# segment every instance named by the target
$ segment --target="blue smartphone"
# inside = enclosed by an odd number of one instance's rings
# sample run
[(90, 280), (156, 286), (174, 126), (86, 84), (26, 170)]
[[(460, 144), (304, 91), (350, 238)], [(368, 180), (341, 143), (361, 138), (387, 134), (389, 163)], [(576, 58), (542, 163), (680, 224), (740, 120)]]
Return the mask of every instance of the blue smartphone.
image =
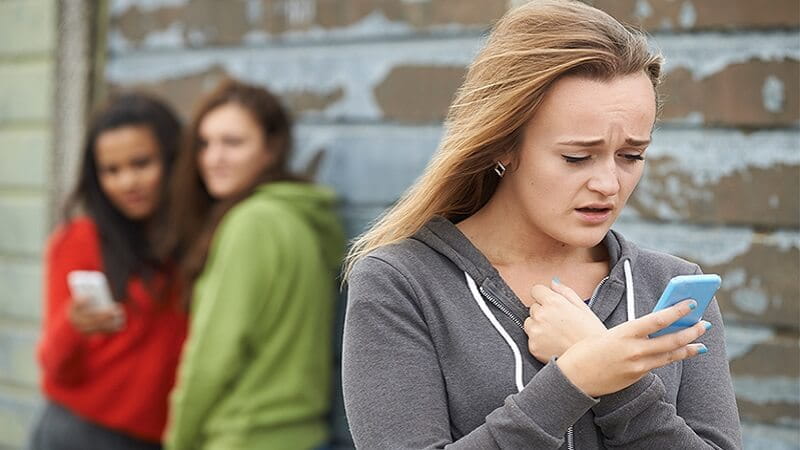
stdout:
[(701, 274), (699, 275), (685, 275), (673, 277), (668, 284), (653, 310), (655, 312), (669, 307), (686, 299), (694, 299), (697, 303), (697, 308), (687, 315), (665, 328), (649, 336), (654, 337), (682, 330), (695, 324), (701, 319), (704, 312), (710, 303), (721, 284), (721, 278), (715, 274)]

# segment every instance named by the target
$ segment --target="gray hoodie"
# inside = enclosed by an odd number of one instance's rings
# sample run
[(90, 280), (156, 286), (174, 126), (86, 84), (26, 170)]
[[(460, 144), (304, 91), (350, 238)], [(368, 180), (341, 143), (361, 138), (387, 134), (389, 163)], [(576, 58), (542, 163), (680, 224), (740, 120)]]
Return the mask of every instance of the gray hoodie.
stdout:
[[(641, 448), (654, 449), (741, 448), (740, 426), (724, 345), (723, 323), (715, 300), (703, 315), (714, 327), (697, 341), (706, 344), (710, 353), (656, 369), (626, 389), (595, 399), (584, 394), (565, 377), (553, 361), (543, 365), (527, 352), (527, 337), (520, 325), (529, 312), (481, 252), (449, 221), (437, 216), (411, 238), (380, 248), (358, 262), (351, 273), (344, 336), (343, 363), (343, 389), (347, 415), (356, 447), (368, 449), (433, 448), (508, 449), (543, 448)], [(592, 309), (608, 328), (627, 321), (630, 306), (638, 317), (651, 311), (671, 276), (700, 273), (699, 266), (668, 255), (641, 249), (611, 230), (604, 240), (610, 255), (610, 273), (593, 294)], [(471, 290), (468, 279), (475, 281)]]

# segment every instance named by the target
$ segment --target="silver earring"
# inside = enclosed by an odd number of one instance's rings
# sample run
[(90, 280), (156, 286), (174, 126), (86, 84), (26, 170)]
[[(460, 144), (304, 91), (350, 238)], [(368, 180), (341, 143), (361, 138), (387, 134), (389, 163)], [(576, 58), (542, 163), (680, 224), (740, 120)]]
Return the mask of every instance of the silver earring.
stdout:
[(497, 161), (494, 170), (498, 177), (502, 178), (504, 175), (506, 171), (506, 167), (499, 161)]

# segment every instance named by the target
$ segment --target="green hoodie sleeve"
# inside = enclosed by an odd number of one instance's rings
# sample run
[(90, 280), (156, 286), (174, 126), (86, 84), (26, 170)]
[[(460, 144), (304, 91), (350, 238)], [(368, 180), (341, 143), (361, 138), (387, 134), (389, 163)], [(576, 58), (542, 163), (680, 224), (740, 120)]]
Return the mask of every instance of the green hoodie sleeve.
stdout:
[(275, 218), (276, 214), (264, 214), (257, 209), (243, 205), (230, 211), (217, 229), (205, 268), (195, 285), (192, 303), (190, 330), (180, 365), (176, 386), (171, 397), (170, 419), (165, 444), (168, 449), (182, 449), (197, 448), (203, 432), (205, 422), (212, 408), (222, 397), (240, 372), (244, 362), (247, 334), (263, 306), (264, 293), (270, 291), (281, 255), (279, 237), (286, 234), (278, 228), (287, 225)]

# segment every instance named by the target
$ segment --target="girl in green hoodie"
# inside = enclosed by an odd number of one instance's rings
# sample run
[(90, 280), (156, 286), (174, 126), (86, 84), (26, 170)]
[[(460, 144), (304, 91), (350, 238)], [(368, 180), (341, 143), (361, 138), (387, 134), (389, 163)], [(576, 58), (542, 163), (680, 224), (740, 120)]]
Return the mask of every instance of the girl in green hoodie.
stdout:
[(288, 173), (287, 162), (291, 146), (291, 120), (279, 101), (265, 89), (227, 80), (201, 103), (190, 127), (186, 150), (178, 162), (172, 210), (171, 235), (167, 247), (176, 247), (182, 254), (182, 271), (189, 284), (191, 320), (190, 329), (171, 402), (166, 444), (169, 449), (194, 449), (315, 448), (328, 440), (327, 416), (330, 396), (331, 342), (336, 273), (344, 248), (343, 231), (334, 212), (335, 200), (333, 192), (304, 181)]

